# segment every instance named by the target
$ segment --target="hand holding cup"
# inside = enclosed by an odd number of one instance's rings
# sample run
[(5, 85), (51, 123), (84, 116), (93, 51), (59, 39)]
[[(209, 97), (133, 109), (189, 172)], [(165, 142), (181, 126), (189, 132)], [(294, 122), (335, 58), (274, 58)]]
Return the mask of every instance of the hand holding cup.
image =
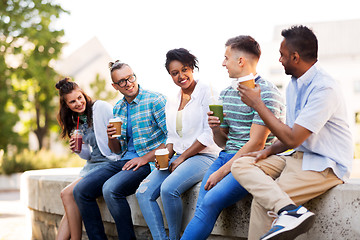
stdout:
[(107, 128), (107, 132), (109, 139), (114, 139), (121, 136), (121, 127), (123, 122), (122, 122), (121, 118), (117, 117), (117, 118), (110, 119)]
[(164, 149), (159, 149), (155, 151), (156, 166), (158, 166), (158, 169), (161, 170), (166, 170), (168, 169), (169, 161), (169, 152), (167, 148), (162, 148)]

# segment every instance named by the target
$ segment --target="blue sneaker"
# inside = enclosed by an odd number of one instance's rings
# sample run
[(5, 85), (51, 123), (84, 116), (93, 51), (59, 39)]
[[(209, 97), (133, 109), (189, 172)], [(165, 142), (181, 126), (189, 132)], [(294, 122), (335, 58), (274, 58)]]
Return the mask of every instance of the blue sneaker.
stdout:
[[(314, 222), (315, 218), (315, 214), (309, 211), (303, 206), (300, 206), (295, 209), (290, 211), (284, 211), (280, 213), (274, 221), (271, 228), (269, 232), (268, 232), (259, 239), (266, 240), (270, 239), (275, 240), (286, 240), (295, 239), (299, 235), (306, 232), (310, 229)], [(274, 214), (273, 212), (270, 213)]]

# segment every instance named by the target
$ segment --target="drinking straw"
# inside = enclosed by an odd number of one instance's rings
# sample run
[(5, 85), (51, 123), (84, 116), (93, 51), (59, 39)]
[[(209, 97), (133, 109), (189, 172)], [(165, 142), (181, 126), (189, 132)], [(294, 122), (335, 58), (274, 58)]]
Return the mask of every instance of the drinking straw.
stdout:
[(78, 115), (77, 122), (77, 130), (79, 126), (79, 117)]

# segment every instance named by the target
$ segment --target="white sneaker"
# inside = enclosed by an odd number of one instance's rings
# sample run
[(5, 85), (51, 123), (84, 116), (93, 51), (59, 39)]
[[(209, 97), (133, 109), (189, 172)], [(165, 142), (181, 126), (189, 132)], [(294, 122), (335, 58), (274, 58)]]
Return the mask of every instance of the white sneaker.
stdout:
[(309, 211), (303, 206), (299, 206), (299, 207), (293, 210), (289, 211), (284, 211), (280, 213), (274, 221), (271, 228), (269, 232), (268, 232), (259, 239), (266, 240), (270, 239), (275, 240), (286, 240), (295, 239), (299, 235), (306, 232), (310, 229), (314, 222), (315, 218), (315, 214)]

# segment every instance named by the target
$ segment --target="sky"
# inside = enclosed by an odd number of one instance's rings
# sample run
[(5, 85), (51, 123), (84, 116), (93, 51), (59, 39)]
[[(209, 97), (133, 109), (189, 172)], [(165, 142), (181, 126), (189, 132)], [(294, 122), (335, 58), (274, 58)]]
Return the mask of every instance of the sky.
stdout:
[[(168, 94), (175, 92), (177, 88), (173, 83), (164, 66), (166, 52), (171, 49), (182, 47), (187, 49), (198, 58), (200, 71), (195, 73), (195, 77), (206, 82), (216, 89), (222, 89), (230, 84), (226, 69), (221, 66), (224, 54), (226, 40), (237, 35), (252, 35), (262, 46), (274, 39), (274, 31), (274, 27), (280, 25), (306, 24), (314, 22), (322, 22), (355, 19), (360, 19), (357, 0), (344, 0), (340, 1), (326, 0), (303, 0), (299, 1), (285, 0), (221, 0), (184, 0), (180, 1), (164, 0), (106, 0), (102, 1), (68, 0), (58, 0), (62, 7), (70, 12), (70, 14), (63, 14), (56, 24), (65, 30), (65, 41), (69, 43), (64, 49), (64, 56), (68, 55), (95, 36), (97, 37), (114, 60), (118, 59), (129, 64), (137, 75), (139, 83), (146, 88)], [(279, 61), (277, 56), (273, 61)], [(263, 51), (263, 55), (268, 54)]]

